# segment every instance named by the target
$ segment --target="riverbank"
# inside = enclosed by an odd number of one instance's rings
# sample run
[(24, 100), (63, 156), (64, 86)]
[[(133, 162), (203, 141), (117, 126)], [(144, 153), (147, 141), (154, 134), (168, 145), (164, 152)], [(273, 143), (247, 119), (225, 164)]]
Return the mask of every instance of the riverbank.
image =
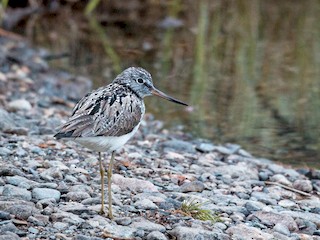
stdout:
[[(56, 127), (66, 120), (77, 100), (91, 89), (91, 80), (76, 76), (50, 68), (46, 60), (51, 55), (47, 51), (30, 48), (26, 43), (0, 37), (0, 46), (0, 160), (0, 239), (98, 239), (102, 238), (127, 239), (289, 239), (320, 239), (320, 171), (304, 169), (296, 170), (276, 164), (268, 160), (255, 157), (236, 144), (217, 145), (206, 140), (194, 139), (182, 131), (171, 131), (164, 129), (161, 123), (148, 114), (135, 137), (117, 154), (113, 180), (113, 208), (116, 219), (112, 220), (98, 214), (100, 206), (100, 179), (97, 153), (89, 151), (73, 142), (57, 141), (52, 136)], [(198, 208), (210, 210), (216, 221), (195, 219), (196, 215), (185, 210), (182, 205), (190, 205), (192, 200), (202, 203)], [(104, 153), (105, 163), (110, 157)]]

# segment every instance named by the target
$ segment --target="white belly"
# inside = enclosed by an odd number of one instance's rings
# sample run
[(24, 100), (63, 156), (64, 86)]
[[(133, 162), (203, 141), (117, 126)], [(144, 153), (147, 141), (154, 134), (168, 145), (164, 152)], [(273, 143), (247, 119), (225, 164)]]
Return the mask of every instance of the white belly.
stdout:
[(135, 134), (139, 127), (140, 123), (133, 129), (133, 131), (125, 135), (117, 137), (113, 136), (107, 137), (103, 136), (93, 137), (82, 137), (74, 139), (75, 141), (92, 150), (100, 152), (110, 151), (114, 151), (120, 148), (121, 147)]

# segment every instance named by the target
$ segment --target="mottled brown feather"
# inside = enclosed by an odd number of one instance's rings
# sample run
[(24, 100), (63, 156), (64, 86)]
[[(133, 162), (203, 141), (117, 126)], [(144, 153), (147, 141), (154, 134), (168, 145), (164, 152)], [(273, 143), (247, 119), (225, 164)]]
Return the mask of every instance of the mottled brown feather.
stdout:
[(60, 127), (60, 131), (54, 137), (61, 138), (68, 137), (72, 138), (102, 136), (122, 136), (132, 131), (134, 127), (138, 125), (145, 110), (143, 101), (133, 92), (125, 86), (113, 83), (105, 87), (100, 88), (88, 94), (77, 103), (73, 110), (72, 115), (67, 122)]

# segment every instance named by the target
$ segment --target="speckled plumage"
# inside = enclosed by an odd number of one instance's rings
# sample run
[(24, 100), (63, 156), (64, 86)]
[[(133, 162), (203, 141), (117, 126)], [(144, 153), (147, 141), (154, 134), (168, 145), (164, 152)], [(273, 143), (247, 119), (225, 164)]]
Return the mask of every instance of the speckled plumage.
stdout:
[(67, 122), (62, 126), (59, 132), (55, 137), (59, 138), (67, 137), (70, 138), (108, 136), (121, 136), (130, 132), (137, 126), (144, 114), (145, 108), (143, 100), (125, 86), (113, 83), (105, 87), (102, 87), (88, 94), (82, 99), (78, 103), (75, 107), (71, 116)]

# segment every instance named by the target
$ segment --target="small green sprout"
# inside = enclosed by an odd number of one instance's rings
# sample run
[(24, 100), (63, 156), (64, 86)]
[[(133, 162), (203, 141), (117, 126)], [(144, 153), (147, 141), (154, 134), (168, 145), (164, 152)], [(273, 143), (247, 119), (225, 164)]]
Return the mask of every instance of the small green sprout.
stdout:
[(205, 203), (207, 202), (201, 203), (194, 199), (184, 200), (178, 212), (184, 215), (192, 217), (195, 219), (197, 219), (205, 221), (209, 220), (213, 222), (217, 222), (220, 221), (220, 218), (212, 213), (210, 210), (206, 209), (202, 209), (203, 205), (207, 204)]

